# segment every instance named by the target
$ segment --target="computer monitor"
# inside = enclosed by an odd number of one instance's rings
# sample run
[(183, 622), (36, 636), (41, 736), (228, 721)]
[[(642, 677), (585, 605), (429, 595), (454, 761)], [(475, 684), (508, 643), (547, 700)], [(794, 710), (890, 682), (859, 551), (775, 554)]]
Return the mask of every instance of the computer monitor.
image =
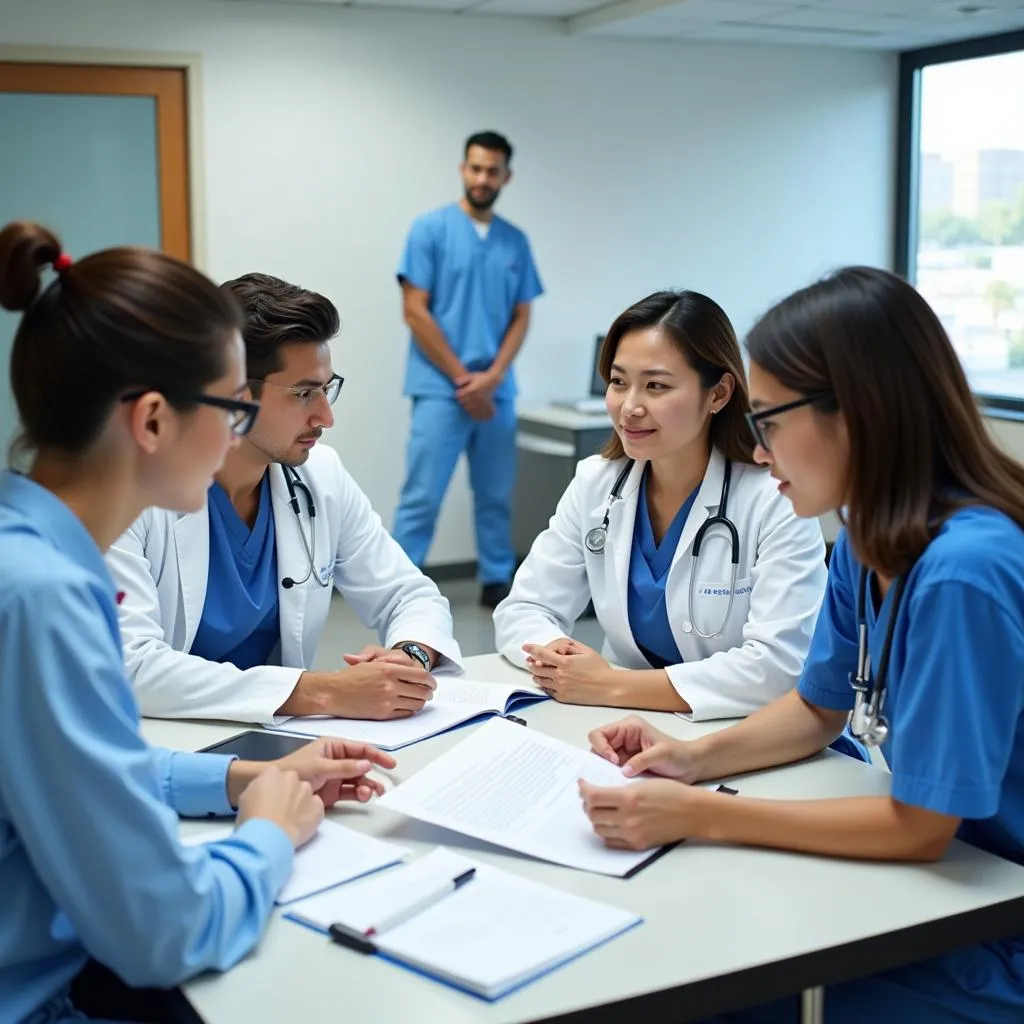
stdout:
[(589, 395), (583, 398), (565, 398), (555, 399), (552, 404), (556, 407), (569, 409), (577, 413), (588, 415), (603, 415), (605, 410), (605, 401), (606, 385), (597, 369), (599, 356), (604, 340), (604, 335), (598, 335), (595, 340), (590, 367), (591, 371)]
[(592, 367), (592, 375), (590, 387), (590, 395), (593, 397), (603, 397), (606, 392), (607, 386), (599, 371), (598, 365), (600, 353), (604, 340), (605, 335), (597, 335), (594, 348)]

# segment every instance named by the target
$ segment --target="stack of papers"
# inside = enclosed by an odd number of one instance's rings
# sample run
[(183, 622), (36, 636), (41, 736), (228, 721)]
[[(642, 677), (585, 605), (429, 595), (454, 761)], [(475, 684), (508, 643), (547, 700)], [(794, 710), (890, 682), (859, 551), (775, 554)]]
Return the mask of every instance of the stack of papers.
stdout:
[[(407, 849), (363, 834), (333, 821), (324, 820), (315, 835), (296, 852), (292, 873), (276, 900), (278, 904), (288, 903), (401, 862), (411, 852)], [(200, 834), (183, 837), (182, 842), (187, 846), (229, 840), (235, 828), (234, 822), (221, 824)]]
[(506, 715), (522, 706), (549, 698), (542, 690), (531, 685), (513, 686), (480, 682), (461, 677), (439, 677), (434, 697), (421, 711), (407, 718), (384, 721), (351, 719), (317, 716), (295, 717), (271, 728), (300, 735), (340, 737), (372, 744), (383, 750), (393, 751), (439, 734), (475, 719), (496, 715)]
[(621, 769), (591, 752), (498, 718), (487, 722), (466, 739), (380, 798), (376, 803), (409, 816), (545, 860), (606, 875), (628, 876), (661, 852), (637, 852), (608, 848), (595, 833), (582, 807), (577, 781), (581, 778), (598, 786), (620, 786), (637, 782), (622, 775)]
[(641, 918), (633, 913), (547, 886), (469, 859), (441, 847), (408, 865), (297, 903), (289, 911), (287, 917), (326, 933), (336, 924), (365, 935), (404, 904), (441, 883), (475, 868), (474, 879), (398, 924), (373, 934), (367, 944), (380, 955), (492, 1001), (641, 923)]

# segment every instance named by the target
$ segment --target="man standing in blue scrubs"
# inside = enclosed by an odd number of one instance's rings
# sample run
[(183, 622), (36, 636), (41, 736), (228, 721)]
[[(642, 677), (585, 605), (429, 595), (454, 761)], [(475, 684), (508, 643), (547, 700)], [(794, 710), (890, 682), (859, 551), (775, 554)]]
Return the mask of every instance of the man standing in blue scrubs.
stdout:
[(422, 567), (432, 540), (441, 504), (461, 452), (467, 455), (472, 489), (482, 605), (493, 608), (507, 595), (515, 564), (509, 523), (515, 474), (515, 379), (511, 368), (529, 327), (531, 302), (543, 292), (525, 233), (492, 212), (495, 203), (511, 176), (512, 145), (498, 133), (484, 132), (468, 138), (461, 170), (464, 189), (463, 199), (417, 218), (412, 226), (397, 274), (403, 293), (403, 315), (412, 335), (404, 391), (413, 401), (407, 471), (392, 533), (415, 564)]

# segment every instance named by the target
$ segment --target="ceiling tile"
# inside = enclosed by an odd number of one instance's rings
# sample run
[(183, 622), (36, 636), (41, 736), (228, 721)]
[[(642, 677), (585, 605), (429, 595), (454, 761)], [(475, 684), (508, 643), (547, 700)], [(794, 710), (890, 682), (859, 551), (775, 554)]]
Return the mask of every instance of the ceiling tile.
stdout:
[(423, 11), (448, 12), (459, 11), (467, 6), (470, 0), (353, 0), (353, 6), (365, 7), (363, 6), (415, 9)]
[(838, 34), (809, 30), (794, 29), (786, 26), (772, 27), (763, 22), (736, 22), (725, 25), (709, 23), (686, 23), (668, 16), (661, 10), (624, 21), (608, 23), (589, 29), (587, 33), (610, 37), (672, 41), (705, 41), (751, 43), (783, 45), (829, 45), (834, 47), (885, 48), (882, 37)]
[(511, 15), (563, 18), (592, 10), (608, 0), (484, 0), (468, 8), (468, 13), (476, 14)]
[(800, 9), (799, 5), (791, 0), (684, 0), (684, 2), (671, 4), (650, 12), (650, 15), (659, 15), (681, 24), (686, 23), (716, 24), (729, 21), (746, 21)]
[(811, 9), (837, 10), (851, 14), (861, 13), (873, 15), (888, 15), (896, 17), (917, 17), (938, 5), (943, 0), (818, 0), (818, 2), (806, 5)]
[(858, 13), (848, 13), (818, 6), (795, 9), (766, 15), (756, 20), (757, 23), (765, 23), (775, 26), (842, 32), (850, 34), (877, 35), (899, 31), (900, 19), (880, 14)]

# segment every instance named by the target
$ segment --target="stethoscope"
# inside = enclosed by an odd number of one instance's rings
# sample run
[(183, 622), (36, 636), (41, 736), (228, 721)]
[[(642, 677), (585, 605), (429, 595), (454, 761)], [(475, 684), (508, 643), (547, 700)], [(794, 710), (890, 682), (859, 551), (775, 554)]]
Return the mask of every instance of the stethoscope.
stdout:
[(894, 583), (895, 590), (880, 659), (877, 679), (872, 678), (866, 611), (868, 572), (863, 566), (860, 571), (857, 604), (858, 658), (856, 674), (851, 673), (849, 679), (856, 693), (854, 708), (850, 715), (849, 724), (852, 735), (866, 746), (875, 748), (886, 741), (889, 731), (889, 723), (883, 712), (887, 688), (887, 675), (895, 626), (909, 572), (902, 574)]
[[(732, 612), (738, 573), (740, 550), (738, 530), (727, 514), (727, 506), (731, 483), (731, 459), (725, 461), (723, 485), (717, 514), (710, 517), (701, 524), (694, 539), (692, 550), (693, 564), (691, 573), (688, 598), (691, 624), (694, 632), (703, 639), (714, 639), (722, 635)], [(732, 576), (726, 612), (719, 629), (705, 633), (698, 626), (694, 612), (696, 605), (695, 596), (699, 555), (704, 540), (710, 529), (716, 526), (723, 526), (729, 531), (731, 547)], [(610, 492), (601, 525), (588, 531), (584, 540), (586, 548), (592, 553), (600, 555), (608, 544), (610, 513), (615, 502), (621, 499), (624, 485), (636, 461), (630, 458), (617, 477)]]
[[(295, 516), (302, 543), (308, 559), (308, 569), (306, 574), (301, 580), (295, 580), (290, 577), (285, 577), (281, 584), (284, 589), (290, 589), (295, 586), (304, 584), (312, 577), (318, 585), (325, 588), (331, 586), (331, 580), (323, 581), (316, 569), (316, 531), (315, 527), (316, 507), (310, 490), (301, 479), (296, 468), (292, 466), (282, 466), (289, 495), (289, 504)], [(304, 495), (310, 525), (308, 541), (302, 525), (297, 491), (301, 491)]]

